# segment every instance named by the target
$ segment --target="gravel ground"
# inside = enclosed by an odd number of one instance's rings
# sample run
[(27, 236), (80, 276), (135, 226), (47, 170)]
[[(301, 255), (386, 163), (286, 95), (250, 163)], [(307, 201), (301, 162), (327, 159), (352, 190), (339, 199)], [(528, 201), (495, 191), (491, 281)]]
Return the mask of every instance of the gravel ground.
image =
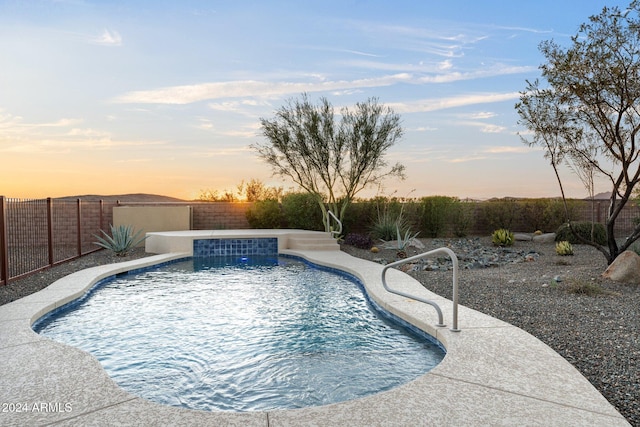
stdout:
[[(640, 426), (640, 287), (602, 280), (600, 276), (606, 267), (605, 257), (592, 247), (574, 244), (574, 256), (556, 256), (553, 243), (517, 242), (507, 250), (493, 247), (488, 237), (463, 239), (420, 239), (425, 249), (410, 248), (408, 256), (443, 246), (450, 246), (461, 260), (461, 265), (471, 265), (478, 256), (491, 259), (493, 267), (461, 269), (460, 275), (459, 303), (503, 320), (523, 329), (542, 340), (574, 365), (617, 409), (634, 426)], [(70, 262), (62, 264), (0, 287), (0, 306), (42, 289), (61, 277), (84, 268), (146, 256), (142, 249), (137, 249), (124, 258), (116, 257), (106, 251), (99, 251)], [(429, 289), (451, 299), (451, 272), (426, 270), (431, 269), (430, 263), (418, 263), (402, 268)], [(396, 250), (382, 249), (377, 253), (342, 244), (342, 250), (354, 256), (379, 262), (390, 262), (396, 260)]]
[[(556, 256), (554, 243), (517, 242), (506, 250), (492, 246), (490, 237), (464, 239), (420, 239), (426, 249), (409, 248), (408, 256), (444, 246), (450, 246), (460, 259), (460, 265), (464, 264), (469, 254), (475, 258), (478, 252), (497, 254), (494, 258), (506, 260), (493, 267), (462, 269), (459, 276), (459, 303), (505, 321), (523, 329), (543, 341), (575, 366), (616, 408), (633, 426), (640, 426), (640, 287), (603, 280), (601, 276), (607, 265), (604, 256), (593, 247), (574, 244), (574, 256)], [(434, 293), (450, 298), (452, 293), (451, 272), (424, 270), (428, 263), (421, 263), (402, 268)], [(391, 262), (397, 259), (395, 250), (383, 249), (378, 253), (343, 245), (342, 249), (351, 255), (380, 262)]]

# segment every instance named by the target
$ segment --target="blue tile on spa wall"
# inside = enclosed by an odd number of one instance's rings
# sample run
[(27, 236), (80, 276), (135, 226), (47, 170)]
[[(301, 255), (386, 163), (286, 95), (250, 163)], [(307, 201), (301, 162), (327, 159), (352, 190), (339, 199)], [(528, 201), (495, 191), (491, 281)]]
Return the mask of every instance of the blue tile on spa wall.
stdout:
[(199, 257), (224, 256), (273, 255), (278, 255), (278, 245), (277, 238), (245, 238), (243, 239), (200, 239), (194, 240), (194, 246), (193, 257)]

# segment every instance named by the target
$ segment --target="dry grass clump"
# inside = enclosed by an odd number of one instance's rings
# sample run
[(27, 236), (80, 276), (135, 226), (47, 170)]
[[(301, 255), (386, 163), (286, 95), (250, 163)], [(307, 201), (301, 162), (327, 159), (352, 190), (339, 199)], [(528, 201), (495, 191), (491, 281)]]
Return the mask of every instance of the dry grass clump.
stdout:
[(574, 294), (590, 296), (594, 297), (599, 296), (619, 296), (619, 294), (613, 291), (604, 288), (598, 283), (594, 281), (590, 281), (582, 279), (572, 278), (566, 280), (565, 285), (567, 292)]

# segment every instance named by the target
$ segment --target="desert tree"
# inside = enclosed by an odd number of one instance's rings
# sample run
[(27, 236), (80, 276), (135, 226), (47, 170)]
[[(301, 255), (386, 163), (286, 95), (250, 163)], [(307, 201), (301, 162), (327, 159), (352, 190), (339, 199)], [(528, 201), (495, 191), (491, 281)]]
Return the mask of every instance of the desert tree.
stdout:
[(615, 224), (623, 208), (630, 200), (635, 186), (640, 180), (640, 149), (637, 139), (640, 123), (640, 2), (635, 0), (623, 11), (616, 7), (602, 9), (601, 13), (590, 17), (588, 21), (580, 26), (569, 47), (564, 48), (552, 40), (542, 42), (538, 48), (547, 61), (540, 66), (542, 79), (547, 83), (527, 81), (527, 86), (515, 107), (520, 116), (519, 123), (527, 128), (530, 135), (522, 137), (525, 143), (542, 147), (554, 170), (566, 205), (566, 199), (558, 168), (566, 163), (581, 176), (590, 179), (596, 174), (605, 178), (611, 184), (611, 193), (605, 223), (608, 236), (606, 247), (588, 239), (583, 242), (598, 248), (610, 263), (640, 237), (640, 224), (633, 230), (620, 246), (615, 235)]
[(351, 109), (347, 107), (342, 108), (339, 115), (334, 112), (334, 107), (323, 96), (315, 106), (305, 93), (298, 99), (291, 99), (277, 111), (272, 119), (261, 118), (261, 129), (267, 143), (251, 145), (262, 159), (271, 166), (275, 175), (289, 178), (304, 190), (316, 196), (326, 225), (328, 208), (342, 221), (347, 207), (357, 194), (369, 185), (380, 183), (383, 178), (394, 176), (404, 178), (404, 167), (398, 163), (390, 167), (385, 159), (386, 152), (401, 138), (403, 133), (400, 117), (389, 108), (379, 104), (377, 98), (371, 98)]
[(282, 187), (276, 187), (268, 186), (259, 179), (251, 178), (247, 183), (243, 179), (240, 184), (237, 186), (238, 194), (243, 196), (244, 200), (248, 202), (252, 202), (268, 200), (281, 200), (284, 191)]

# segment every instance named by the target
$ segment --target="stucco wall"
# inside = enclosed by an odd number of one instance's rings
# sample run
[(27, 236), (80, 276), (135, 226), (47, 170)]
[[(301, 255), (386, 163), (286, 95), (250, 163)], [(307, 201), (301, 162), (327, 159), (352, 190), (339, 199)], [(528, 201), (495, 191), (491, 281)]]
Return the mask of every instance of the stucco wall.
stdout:
[(132, 225), (136, 234), (140, 229), (144, 233), (150, 232), (169, 231), (179, 231), (190, 230), (192, 227), (192, 211), (191, 206), (120, 206), (113, 208), (113, 224), (116, 228), (121, 225)]

